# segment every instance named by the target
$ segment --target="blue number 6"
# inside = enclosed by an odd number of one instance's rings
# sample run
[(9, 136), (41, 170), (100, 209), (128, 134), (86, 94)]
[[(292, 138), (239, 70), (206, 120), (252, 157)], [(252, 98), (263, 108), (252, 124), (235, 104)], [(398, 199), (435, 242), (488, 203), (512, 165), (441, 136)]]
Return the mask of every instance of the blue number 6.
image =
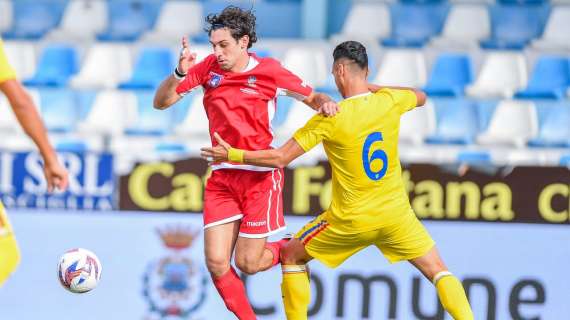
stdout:
[[(386, 153), (382, 150), (375, 150), (369, 158), (369, 154), (370, 148), (374, 142), (379, 141), (383, 141), (382, 132), (374, 132), (369, 135), (366, 139), (363, 146), (362, 157), (364, 169), (367, 176), (372, 180), (379, 180), (385, 176), (388, 166), (388, 158)], [(383, 163), (382, 169), (379, 171), (373, 171), (371, 167), (371, 163), (377, 159), (381, 160)]]

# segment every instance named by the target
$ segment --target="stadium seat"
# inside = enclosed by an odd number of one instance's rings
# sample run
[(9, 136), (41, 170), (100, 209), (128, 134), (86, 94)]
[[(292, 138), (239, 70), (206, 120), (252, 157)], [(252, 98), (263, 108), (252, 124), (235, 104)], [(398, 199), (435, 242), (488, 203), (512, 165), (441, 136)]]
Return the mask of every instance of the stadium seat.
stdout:
[(49, 33), (47, 38), (60, 41), (63, 40), (70, 40), (79, 41), (83, 40), (88, 41), (92, 40), (96, 34), (102, 31), (107, 27), (108, 21), (108, 12), (107, 1), (103, 0), (71, 0), (66, 7), (63, 16), (60, 26)]
[(537, 137), (533, 138), (528, 142), (529, 146), (536, 147), (555, 147), (570, 148), (570, 105), (567, 103), (558, 103), (554, 105), (538, 105), (539, 129)]
[(9, 29), (12, 24), (13, 11), (12, 2), (11, 0), (0, 0), (0, 33), (2, 33)]
[(436, 47), (456, 48), (454, 47), (462, 48), (464, 47), (469, 48), (478, 47), (480, 39), (485, 39), (489, 37), (491, 27), (490, 18), (487, 6), (469, 3), (470, 4), (454, 4), (451, 8), (447, 18), (441, 35), (432, 39), (431, 44)]
[[(0, 134), (3, 138), (6, 133), (14, 133), (23, 134), (23, 131), (17, 120), (6, 96), (0, 93)], [(40, 106), (40, 100), (39, 95), (37, 91), (32, 89), (28, 91), (39, 113), (41, 111)]]
[(8, 39), (38, 40), (43, 37), (45, 33), (49, 31), (53, 28), (58, 25), (63, 11), (65, 2), (61, 1), (47, 1), (25, 0), (13, 1), (13, 19), (11, 29), (3, 33), (3, 38)]
[(326, 83), (328, 73), (330, 73), (330, 69), (327, 65), (327, 61), (324, 51), (319, 49), (307, 47), (308, 48), (295, 47), (286, 51), (283, 61), (283, 65), (303, 79), (306, 82), (313, 87), (317, 87)]
[(492, 52), (487, 55), (479, 73), (474, 83), (466, 88), (466, 92), (469, 96), (481, 98), (492, 98), (496, 97), (503, 98), (509, 98), (513, 96), (515, 92), (525, 87), (527, 83), (527, 71), (525, 59), (523, 55), (519, 53), (507, 52)]
[(566, 154), (560, 157), (560, 162), (559, 162), (561, 166), (566, 166), (570, 168), (570, 154)]
[(29, 78), (33, 76), (36, 70), (36, 57), (34, 44), (32, 42), (16, 41), (4, 41), (4, 47), (6, 55), (10, 63), (14, 69), (19, 79), (24, 80)]
[(479, 125), (477, 109), (470, 101), (462, 99), (433, 99), (435, 109), (436, 121), (436, 128), (435, 132), (426, 138), (426, 143), (437, 144), (469, 144), (473, 143), (479, 131)]
[(109, 21), (108, 28), (97, 35), (97, 39), (103, 41), (135, 41), (146, 31), (151, 29), (154, 24), (161, 7), (162, 2), (158, 0), (145, 1), (127, 0), (110, 0), (108, 3)]
[(78, 108), (75, 94), (72, 90), (66, 89), (59, 89), (43, 88), (38, 90), (40, 98), (40, 107), (43, 120), (48, 131), (56, 133), (64, 133), (74, 131), (77, 124), (80, 118), (80, 108)]
[(567, 57), (557, 56), (544, 56), (539, 58), (535, 65), (535, 66), (527, 87), (523, 90), (516, 93), (515, 98), (526, 99), (561, 99), (565, 98), (567, 90), (570, 86), (570, 61)]
[(424, 90), (429, 96), (452, 96), (457, 97), (463, 95), (464, 87), (472, 82), (473, 78), (473, 71), (470, 57), (462, 54), (442, 54), (437, 59), (434, 66), (427, 84)]
[(384, 3), (355, 3), (349, 13), (345, 21), (341, 32), (333, 37), (339, 43), (345, 40), (354, 40), (358, 39), (369, 40), (377, 40), (385, 38), (389, 36), (391, 29), (391, 25), (390, 12), (388, 6)]
[(173, 70), (176, 65), (176, 63), (173, 58), (172, 52), (169, 48), (151, 47), (147, 47), (141, 49), (133, 74), (129, 80), (120, 84), (118, 88), (125, 89), (149, 89), (157, 87)]
[(421, 47), (434, 36), (438, 35), (442, 29), (444, 20), (448, 10), (448, 6), (444, 3), (396, 3), (391, 6), (391, 36), (381, 42), (384, 46), (399, 47)]
[(203, 92), (199, 89), (195, 90), (185, 96), (180, 103), (184, 102), (189, 105), (188, 111), (183, 119), (174, 129), (175, 133), (183, 138), (192, 138), (205, 139), (209, 137), (209, 123), (203, 104)]
[(271, 123), (273, 130), (278, 130), (285, 122), (291, 109), (292, 105), (295, 100), (290, 98), (282, 97), (277, 98), (276, 110), (274, 116)]
[[(314, 110), (313, 110), (302, 102), (301, 101), (293, 100), (284, 122), (281, 126), (276, 129), (277, 136), (282, 137), (291, 137), (294, 133), (297, 130), (305, 124), (310, 118), (316, 114)], [(284, 99), (293, 99), (291, 98), (281, 98)]]
[(173, 0), (165, 2), (158, 16), (155, 27), (143, 36), (143, 40), (148, 41), (157, 42), (174, 43), (179, 44), (182, 35), (188, 35), (192, 36), (202, 33), (203, 17), (202, 3), (198, 1), (185, 1)]
[(561, 49), (570, 50), (570, 39), (566, 31), (570, 30), (570, 6), (555, 6), (553, 7), (545, 28), (544, 32), (541, 38), (533, 41), (532, 45), (537, 48), (545, 50), (552, 49)]
[(425, 59), (421, 51), (396, 49), (386, 51), (379, 68), (379, 71), (373, 79), (372, 83), (380, 85), (404, 86), (413, 87), (423, 87), (426, 83), (426, 64)]
[(493, 162), (492, 157), (490, 153), (486, 151), (467, 150), (461, 151), (457, 154), (457, 162), (461, 164), (465, 164), (477, 166), (492, 166)]
[(89, 49), (80, 70), (79, 74), (72, 78), (70, 85), (75, 88), (116, 88), (117, 84), (128, 79), (132, 71), (131, 54), (128, 46), (121, 44), (98, 43)]
[(125, 133), (129, 135), (152, 135), (156, 136), (165, 135), (171, 132), (175, 125), (179, 124), (185, 117), (189, 105), (189, 101), (185, 99), (181, 99), (179, 102), (165, 110), (158, 110), (153, 107), (154, 90), (139, 90), (134, 91), (137, 101), (137, 119), (133, 124), (126, 128)]
[(111, 90), (105, 90), (98, 93), (88, 114), (85, 120), (78, 125), (78, 129), (80, 133), (90, 135), (99, 135), (108, 136), (123, 135), (124, 129), (136, 121), (137, 111), (137, 103), (136, 96), (131, 92)]
[(522, 49), (532, 40), (540, 36), (542, 32), (548, 13), (548, 6), (540, 4), (497, 4), (491, 8), (492, 29), (491, 38), (481, 41), (481, 47), (488, 49)]
[(76, 50), (72, 47), (61, 45), (50, 45), (44, 49), (36, 70), (36, 74), (31, 78), (24, 81), (24, 84), (28, 86), (48, 86), (59, 87), (66, 86), (71, 76), (75, 74), (78, 70), (78, 56)]
[(521, 148), (525, 146), (528, 140), (536, 136), (538, 129), (538, 124), (537, 115), (534, 103), (527, 101), (504, 100), (499, 103), (486, 130), (479, 135), (477, 139), (478, 143), (484, 145), (511, 145)]
[(434, 102), (429, 98), (423, 107), (419, 107), (403, 114), (400, 121), (400, 128), (399, 141), (404, 144), (421, 145), (424, 141), (425, 137), (434, 132), (436, 122), (435, 117)]

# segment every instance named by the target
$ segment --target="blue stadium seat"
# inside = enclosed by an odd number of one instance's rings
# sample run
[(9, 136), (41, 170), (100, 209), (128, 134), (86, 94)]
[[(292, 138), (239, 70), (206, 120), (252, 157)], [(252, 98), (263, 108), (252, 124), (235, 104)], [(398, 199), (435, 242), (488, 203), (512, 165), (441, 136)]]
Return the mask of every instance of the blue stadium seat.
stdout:
[(457, 97), (463, 95), (465, 86), (472, 82), (473, 78), (473, 69), (469, 56), (461, 54), (443, 54), (438, 57), (436, 62), (424, 91), (430, 96), (438, 96)]
[(566, 92), (570, 84), (570, 61), (567, 57), (553, 56), (543, 56), (537, 61), (531, 78), (526, 89), (518, 92), (514, 98), (533, 99), (562, 99), (566, 96)]
[(539, 131), (536, 138), (529, 140), (528, 145), (535, 147), (570, 147), (570, 106), (566, 103), (561, 103), (554, 105), (541, 105), (537, 106), (539, 122)]
[(164, 78), (171, 73), (176, 65), (171, 50), (168, 48), (150, 48), (145, 48), (139, 53), (139, 57), (135, 67), (135, 69), (131, 79), (119, 85), (119, 89), (149, 89), (157, 87)]
[(137, 104), (138, 114), (136, 123), (130, 127), (126, 128), (125, 133), (129, 135), (141, 135), (160, 136), (170, 133), (174, 126), (183, 120), (188, 109), (188, 101), (181, 100), (176, 104), (165, 110), (157, 110), (153, 108), (153, 104), (154, 90), (137, 90), (135, 92), (137, 99)]
[(560, 165), (562, 166), (566, 166), (570, 167), (570, 154), (566, 154), (562, 156), (561, 155), (560, 161)]
[(77, 107), (78, 105), (74, 91), (68, 89), (52, 88), (40, 88), (39, 90), (41, 110), (42, 117), (46, 127), (50, 132), (61, 133), (71, 132), (75, 130), (76, 125), (81, 115), (81, 110)]
[(436, 116), (436, 128), (435, 133), (426, 138), (426, 143), (437, 144), (471, 144), (475, 139), (479, 131), (479, 125), (477, 108), (471, 101), (460, 99), (439, 99), (433, 100)]
[(100, 41), (135, 41), (146, 31), (150, 30), (154, 24), (161, 6), (162, 1), (158, 0), (139, 1), (135, 0), (110, 0), (108, 5), (109, 11), (109, 25), (107, 30), (96, 36)]
[(466, 151), (462, 151), (458, 153), (457, 158), (457, 162), (461, 164), (465, 164), (477, 166), (488, 166), (492, 165), (492, 158), (490, 153), (485, 151), (472, 151), (468, 150)]
[(52, 45), (45, 48), (38, 64), (35, 75), (29, 79), (24, 81), (24, 84), (28, 86), (42, 86), (61, 87), (66, 86), (71, 76), (75, 74), (78, 70), (78, 56), (76, 51), (73, 47), (62, 45)]
[(543, 30), (549, 11), (549, 6), (540, 4), (527, 4), (523, 5), (515, 4), (497, 4), (491, 8), (492, 31), (491, 39), (481, 40), (481, 47), (488, 49), (512, 49), (519, 50), (525, 47), (529, 41), (540, 36)]
[(13, 2), (13, 23), (11, 29), (6, 32), (1, 36), (6, 39), (19, 39), (36, 40), (41, 38), (49, 31), (58, 25), (62, 15), (65, 4), (65, 1), (59, 0), (19, 0)]
[(290, 98), (282, 97), (277, 98), (276, 111), (274, 117), (272, 121), (272, 126), (274, 129), (279, 127), (284, 124), (286, 120), (294, 100)]
[(391, 6), (392, 29), (391, 37), (382, 41), (382, 45), (396, 47), (421, 47), (433, 36), (438, 35), (441, 31), (448, 9), (448, 5), (444, 3), (397, 3)]

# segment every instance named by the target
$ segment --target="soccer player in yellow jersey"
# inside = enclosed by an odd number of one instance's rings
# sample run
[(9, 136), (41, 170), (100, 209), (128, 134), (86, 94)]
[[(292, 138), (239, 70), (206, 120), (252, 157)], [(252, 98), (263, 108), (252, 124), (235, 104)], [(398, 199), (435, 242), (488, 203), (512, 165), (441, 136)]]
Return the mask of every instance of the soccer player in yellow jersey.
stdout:
[(426, 96), (423, 92), (408, 88), (374, 86), (367, 83), (368, 59), (364, 45), (354, 41), (347, 41), (337, 46), (334, 51), (333, 73), (339, 91), (345, 99), (339, 103), (341, 112), (330, 119), (317, 114), (288, 141), (276, 150), (246, 151), (233, 148), (216, 134), (218, 145), (211, 148), (202, 148), (202, 156), (210, 161), (231, 161), (270, 167), (285, 167), (288, 163), (322, 142), (332, 169), (332, 203), (327, 210), (302, 228), (280, 253), (283, 273), (282, 291), (287, 319), (292, 320), (307, 319), (307, 311), (310, 300), (310, 289), (305, 263), (315, 258), (330, 267), (335, 268), (352, 255), (371, 245), (376, 246), (391, 263), (407, 260), (420, 270), (436, 287), (441, 302), (445, 309), (455, 320), (473, 320), (473, 314), (460, 281), (448, 271), (439, 255), (434, 242), (411, 208), (402, 177), (398, 151), (398, 139), (400, 119), (402, 114), (425, 103)]
[[(68, 179), (66, 170), (60, 164), (57, 158), (54, 150), (49, 143), (46, 131), (31, 98), (26, 92), (22, 85), (17, 81), (15, 72), (9, 64), (4, 51), (2, 39), (0, 37), (0, 90), (7, 98), (19, 122), (28, 136), (32, 139), (37, 146), (44, 160), (44, 172), (50, 193), (56, 187), (63, 190), (67, 187)], [(0, 288), (10, 274), (14, 271), (18, 264), (20, 259), (19, 250), (13, 232), (11, 225), (5, 212), (2, 204), (0, 201)]]

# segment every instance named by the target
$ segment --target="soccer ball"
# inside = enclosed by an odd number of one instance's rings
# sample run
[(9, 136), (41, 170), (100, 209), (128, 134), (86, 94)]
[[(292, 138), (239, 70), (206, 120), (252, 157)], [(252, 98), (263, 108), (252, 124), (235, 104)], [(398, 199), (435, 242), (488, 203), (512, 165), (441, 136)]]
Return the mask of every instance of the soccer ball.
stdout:
[(76, 248), (68, 251), (63, 254), (59, 261), (58, 268), (58, 274), (60, 282), (64, 288), (74, 293), (84, 293), (94, 289), (97, 285), (100, 279), (102, 269), (100, 261), (94, 253), (88, 250), (80, 248)]

